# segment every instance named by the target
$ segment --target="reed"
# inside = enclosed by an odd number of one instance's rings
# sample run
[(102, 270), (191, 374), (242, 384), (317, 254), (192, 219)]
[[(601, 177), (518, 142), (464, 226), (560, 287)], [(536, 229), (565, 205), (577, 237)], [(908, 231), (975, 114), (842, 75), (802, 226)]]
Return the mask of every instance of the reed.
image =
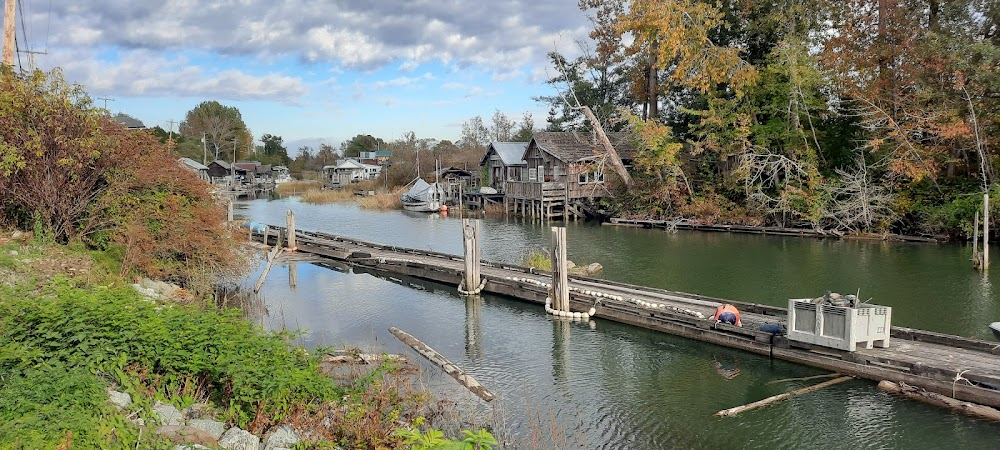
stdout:
[(324, 190), (318, 189), (311, 189), (301, 194), (300, 198), (304, 203), (321, 204), (350, 201), (354, 196), (353, 190), (339, 189)]
[(366, 209), (381, 210), (385, 210), (400, 209), (402, 205), (399, 194), (392, 192), (380, 192), (373, 196), (364, 196), (357, 199), (359, 206)]
[(293, 181), (276, 185), (276, 190), (280, 195), (285, 196), (296, 195), (301, 194), (309, 190), (319, 189), (321, 185), (318, 181)]
[(505, 214), (505, 209), (503, 203), (488, 203), (483, 207), (483, 212), (484, 216), (489, 217), (503, 217)]

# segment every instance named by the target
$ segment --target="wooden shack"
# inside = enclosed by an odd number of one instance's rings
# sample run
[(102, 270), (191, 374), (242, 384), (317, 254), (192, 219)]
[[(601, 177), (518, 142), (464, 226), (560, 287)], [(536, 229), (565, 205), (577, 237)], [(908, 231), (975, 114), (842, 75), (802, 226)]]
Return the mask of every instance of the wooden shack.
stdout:
[(504, 188), (504, 183), (508, 181), (520, 181), (523, 172), (526, 167), (526, 163), (523, 159), (528, 142), (493, 142), (488, 145), (480, 164), (485, 170), (482, 186), (491, 187), (502, 193)]
[[(604, 150), (591, 132), (536, 132), (526, 147), (522, 158), (525, 165), (518, 177), (507, 177), (503, 187), (505, 210), (528, 217), (547, 219), (558, 217), (577, 218), (586, 216), (586, 209), (595, 199), (611, 196), (605, 185), (606, 177), (613, 176), (614, 172), (606, 163), (602, 165)], [(608, 133), (608, 137), (628, 168), (635, 152), (624, 133)]]

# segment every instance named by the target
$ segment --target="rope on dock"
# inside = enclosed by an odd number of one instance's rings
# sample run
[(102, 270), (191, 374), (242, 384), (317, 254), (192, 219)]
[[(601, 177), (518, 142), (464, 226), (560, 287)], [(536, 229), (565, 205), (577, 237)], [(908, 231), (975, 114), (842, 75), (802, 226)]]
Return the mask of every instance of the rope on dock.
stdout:
[(484, 289), (487, 283), (487, 279), (483, 278), (480, 284), (477, 288), (470, 291), (465, 291), (465, 280), (463, 279), (460, 283), (458, 287), (458, 291), (460, 294), (468, 296), (473, 295), (479, 295)]

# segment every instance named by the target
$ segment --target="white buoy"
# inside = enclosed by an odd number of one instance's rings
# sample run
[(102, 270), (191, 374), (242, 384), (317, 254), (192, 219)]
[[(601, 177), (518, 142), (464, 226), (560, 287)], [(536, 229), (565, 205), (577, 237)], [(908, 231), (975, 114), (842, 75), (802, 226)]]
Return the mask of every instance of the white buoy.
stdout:
[(596, 314), (596, 308), (593, 308), (593, 307), (589, 309), (588, 314), (590, 316), (592, 316)]

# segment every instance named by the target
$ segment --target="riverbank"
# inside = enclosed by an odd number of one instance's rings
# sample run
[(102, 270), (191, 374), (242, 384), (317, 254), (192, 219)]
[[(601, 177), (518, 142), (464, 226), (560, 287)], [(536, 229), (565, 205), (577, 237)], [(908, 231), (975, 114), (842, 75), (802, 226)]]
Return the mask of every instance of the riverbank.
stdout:
[(682, 230), (695, 231), (736, 233), (756, 234), (818, 238), (851, 239), (935, 243), (949, 241), (948, 236), (913, 236), (888, 233), (881, 234), (863, 233), (846, 233), (834, 230), (801, 228), (754, 226), (731, 224), (705, 223), (686, 219), (664, 220), (627, 218), (612, 217), (601, 224), (605, 225), (657, 229), (668, 231)]
[(295, 434), (305, 448), (347, 447), (352, 448), (396, 447), (434, 430), (428, 414), (429, 395), (416, 388), (406, 366), (388, 361), (364, 370), (339, 370), (337, 379), (327, 375), (323, 358), (326, 348), (308, 352), (293, 343), (295, 334), (267, 332), (243, 320), (241, 311), (200, 307), (144, 297), (119, 275), (120, 263), (109, 253), (89, 251), (81, 245), (64, 246), (10, 233), (0, 235), (0, 335), (0, 370), (6, 377), (0, 392), (0, 442), (26, 448), (169, 448), (180, 441), (235, 449), (234, 443), (272, 439), (273, 446), (291, 447), (296, 443), (281, 439)]

